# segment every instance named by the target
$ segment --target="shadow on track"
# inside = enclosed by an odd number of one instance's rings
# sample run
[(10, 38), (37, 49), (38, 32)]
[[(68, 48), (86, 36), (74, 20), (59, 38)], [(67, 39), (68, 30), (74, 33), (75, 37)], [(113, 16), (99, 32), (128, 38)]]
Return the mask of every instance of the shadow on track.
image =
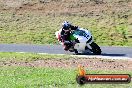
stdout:
[[(119, 56), (117, 57), (121, 56), (119, 57), (126, 56), (126, 54), (111, 54), (103, 53), (100, 55), (98, 56)], [(80, 54), (76, 54), (79, 55), (95, 55), (92, 53), (78, 53)]]
[(112, 54), (102, 53), (101, 56), (126, 56), (126, 54)]

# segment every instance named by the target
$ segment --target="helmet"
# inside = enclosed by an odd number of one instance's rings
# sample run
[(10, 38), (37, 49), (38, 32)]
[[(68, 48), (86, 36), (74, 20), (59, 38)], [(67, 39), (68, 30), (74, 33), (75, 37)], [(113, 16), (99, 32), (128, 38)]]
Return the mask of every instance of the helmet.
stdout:
[(65, 30), (70, 30), (68, 29), (72, 26), (71, 25), (69, 22), (65, 21), (62, 23), (62, 29)]

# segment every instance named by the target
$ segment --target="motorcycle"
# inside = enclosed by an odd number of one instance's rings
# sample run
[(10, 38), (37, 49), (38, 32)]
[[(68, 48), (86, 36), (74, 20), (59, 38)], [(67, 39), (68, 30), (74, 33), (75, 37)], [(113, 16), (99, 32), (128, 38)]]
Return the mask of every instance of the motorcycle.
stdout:
[[(75, 52), (75, 54), (79, 54), (81, 51), (81, 53), (84, 52), (89, 51), (94, 54), (96, 55), (100, 55), (102, 51), (101, 50), (99, 46), (93, 41), (93, 37), (90, 31), (86, 29), (82, 28), (78, 28), (77, 30), (72, 31), (69, 38), (71, 39), (69, 39), (73, 44), (72, 43), (73, 46), (70, 45), (72, 44), (68, 41), (64, 43), (68, 45), (69, 45), (70, 48), (69, 49), (70, 52)], [(56, 32), (55, 33), (56, 37), (60, 43), (61, 45), (62, 43), (60, 40), (60, 34), (61, 30), (60, 30)]]

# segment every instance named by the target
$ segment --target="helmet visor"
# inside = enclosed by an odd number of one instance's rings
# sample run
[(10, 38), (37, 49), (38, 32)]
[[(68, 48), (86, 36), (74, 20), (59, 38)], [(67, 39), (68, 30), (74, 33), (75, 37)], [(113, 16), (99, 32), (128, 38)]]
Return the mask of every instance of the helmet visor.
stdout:
[(69, 30), (69, 27), (63, 27), (64, 30)]

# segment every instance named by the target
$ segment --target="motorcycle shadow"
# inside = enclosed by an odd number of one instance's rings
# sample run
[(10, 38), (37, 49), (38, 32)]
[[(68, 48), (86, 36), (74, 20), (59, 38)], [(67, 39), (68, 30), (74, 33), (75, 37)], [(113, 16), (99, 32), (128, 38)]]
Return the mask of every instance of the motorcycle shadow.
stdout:
[(126, 54), (111, 54), (103, 53), (100, 55), (105, 56), (126, 56)]
[[(102, 53), (98, 56), (118, 56), (119, 57), (126, 56), (126, 54), (119, 54), (107, 53)], [(96, 55), (94, 53), (88, 52), (85, 52), (81, 53), (76, 54), (78, 55)]]

